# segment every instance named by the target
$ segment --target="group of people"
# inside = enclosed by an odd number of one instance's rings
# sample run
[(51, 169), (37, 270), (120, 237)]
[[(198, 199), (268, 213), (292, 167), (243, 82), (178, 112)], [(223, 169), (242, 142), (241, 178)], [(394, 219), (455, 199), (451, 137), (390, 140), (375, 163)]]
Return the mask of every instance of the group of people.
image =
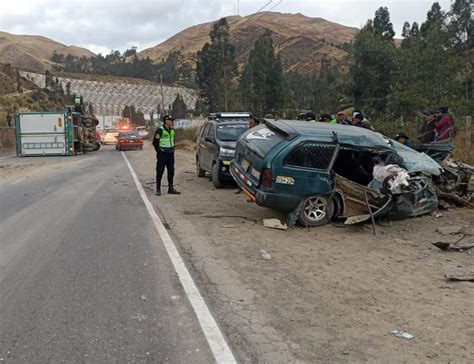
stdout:
[[(418, 139), (421, 144), (427, 144), (433, 142), (450, 140), (454, 129), (454, 119), (449, 113), (449, 107), (439, 107), (436, 111), (431, 108), (428, 108), (423, 111), (424, 120), (420, 129), (420, 134), (418, 135)], [(410, 146), (412, 143), (409, 137), (404, 133), (399, 133), (395, 139), (401, 143)]]
[(331, 114), (322, 114), (317, 118), (313, 112), (300, 113), (298, 116), (299, 121), (300, 120), (312, 121), (316, 122), (317, 121), (332, 124), (351, 125), (360, 127), (371, 130), (375, 130), (371, 124), (365, 117), (361, 111), (353, 111), (351, 120), (348, 119), (343, 111), (339, 111), (334, 118)]
[[(174, 173), (174, 153), (175, 149), (173, 124), (174, 118), (166, 114), (163, 118), (163, 126), (156, 130), (153, 139), (153, 145), (157, 154), (156, 176), (157, 184), (155, 195), (161, 195), (161, 180), (163, 176), (165, 168), (167, 169), (168, 181), (168, 194), (181, 194), (174, 187), (173, 181)], [(430, 108), (426, 109), (423, 113), (425, 119), (421, 128), (419, 138), (420, 143), (430, 143), (434, 141), (438, 141), (449, 140), (454, 126), (454, 118), (449, 114), (448, 107), (440, 107), (436, 112)], [(352, 120), (348, 119), (343, 111), (339, 111), (334, 118), (328, 114), (323, 114), (319, 116), (318, 121), (331, 124), (352, 125), (371, 130), (374, 130), (371, 124), (360, 111), (354, 111), (352, 115)], [(316, 117), (313, 111), (299, 114), (298, 119), (303, 120), (316, 122)], [(412, 140), (404, 133), (401, 133), (396, 136), (396, 140), (403, 144), (410, 145)], [(258, 120), (252, 115), (249, 116), (249, 129), (258, 125)], [(267, 114), (265, 119), (273, 119), (273, 115)], [(78, 104), (82, 104), (82, 100), (76, 100)]]

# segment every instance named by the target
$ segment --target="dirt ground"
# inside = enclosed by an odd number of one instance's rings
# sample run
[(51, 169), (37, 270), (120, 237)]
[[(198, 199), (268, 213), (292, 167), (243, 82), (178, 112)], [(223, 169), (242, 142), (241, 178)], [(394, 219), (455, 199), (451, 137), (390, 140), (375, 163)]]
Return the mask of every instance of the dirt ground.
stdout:
[[(430, 242), (447, 238), (437, 233), (437, 228), (452, 225), (474, 225), (474, 210), (465, 208), (442, 211), (443, 217), (428, 216), (377, 225), (377, 236), (373, 235), (370, 225), (343, 228), (330, 225), (310, 229), (299, 227), (285, 231), (264, 228), (262, 222), (264, 218), (283, 218), (276, 212), (256, 206), (233, 186), (216, 191), (208, 178), (198, 178), (195, 173), (194, 156), (190, 149), (177, 151), (177, 187), (183, 195), (154, 197), (154, 152), (147, 142), (143, 151), (125, 152), (150, 196), (152, 202), (168, 225), (189, 268), (240, 362), (265, 363), (312, 362), (474, 362), (474, 282), (449, 283), (443, 275), (451, 270), (474, 271), (474, 250), (463, 252), (444, 252), (433, 246)], [(9, 157), (0, 159), (0, 184), (11, 183), (35, 173), (48, 173), (55, 168), (68, 168), (72, 159), (59, 157), (41, 158), (23, 158)], [(389, 333), (394, 330), (405, 330), (415, 336), (413, 340), (398, 338)], [(271, 255), (271, 260), (262, 259), (261, 248)]]
[[(343, 228), (330, 225), (310, 229), (299, 227), (285, 231), (264, 228), (262, 222), (264, 218), (281, 217), (276, 212), (250, 204), (242, 193), (236, 194), (236, 186), (215, 190), (208, 178), (198, 178), (195, 173), (194, 156), (189, 150), (177, 152), (176, 188), (183, 192), (181, 196), (153, 196), (154, 182), (154, 153), (148, 145), (141, 153), (126, 152), (155, 205), (179, 241), (181, 251), (194, 271), (201, 288), (238, 357), (241, 362), (474, 362), (474, 282), (448, 283), (444, 276), (445, 272), (474, 269), (474, 252), (443, 252), (430, 243), (443, 238), (437, 231), (437, 227), (451, 225), (474, 225), (474, 210), (465, 208), (443, 211), (440, 218), (428, 216), (377, 225), (377, 236), (373, 235), (370, 225)], [(398, 338), (389, 333), (394, 330), (404, 330), (416, 336), (413, 340)], [(263, 260), (260, 249), (271, 254), (271, 261)]]

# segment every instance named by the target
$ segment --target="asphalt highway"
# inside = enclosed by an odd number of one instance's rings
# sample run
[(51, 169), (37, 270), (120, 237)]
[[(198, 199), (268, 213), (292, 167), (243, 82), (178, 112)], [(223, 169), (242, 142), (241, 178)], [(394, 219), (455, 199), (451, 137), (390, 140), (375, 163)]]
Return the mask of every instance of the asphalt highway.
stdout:
[(48, 173), (33, 174), (14, 183), (1, 182), (0, 189), (0, 363), (27, 363), (66, 362), (71, 363), (138, 362), (207, 363), (215, 360), (198, 320), (136, 187), (122, 155), (110, 146), (96, 153), (79, 157), (67, 157)]

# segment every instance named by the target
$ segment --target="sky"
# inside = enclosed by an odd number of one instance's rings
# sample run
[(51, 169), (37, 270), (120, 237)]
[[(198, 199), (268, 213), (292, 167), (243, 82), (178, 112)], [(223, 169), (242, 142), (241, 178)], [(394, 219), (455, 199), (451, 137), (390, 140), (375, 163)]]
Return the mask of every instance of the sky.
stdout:
[[(287, 13), (300, 13), (312, 17), (319, 17), (348, 26), (362, 27), (369, 18), (373, 18), (375, 10), (382, 6), (388, 7), (395, 30), (399, 36), (404, 22), (423, 22), (434, 0), (274, 0), (125, 0), (0, 0), (0, 30), (16, 34), (42, 35), (65, 44), (85, 47), (96, 53), (108, 54), (113, 48), (122, 51), (136, 45), (139, 51), (158, 44), (187, 27), (207, 22), (238, 13), (243, 16), (255, 13), (268, 4), (264, 10), (269, 10)], [(438, 0), (444, 10), (448, 10), (452, 0)]]

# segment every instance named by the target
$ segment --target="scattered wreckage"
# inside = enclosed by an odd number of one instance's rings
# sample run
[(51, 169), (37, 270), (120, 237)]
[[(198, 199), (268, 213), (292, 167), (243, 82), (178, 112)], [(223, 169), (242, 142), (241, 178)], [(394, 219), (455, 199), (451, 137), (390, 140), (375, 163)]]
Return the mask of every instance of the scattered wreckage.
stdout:
[(437, 176), (433, 176), (433, 181), (437, 192), (438, 198), (462, 206), (469, 204), (472, 198), (472, 186), (469, 184), (474, 173), (474, 167), (464, 163), (456, 162), (449, 158), (453, 150), (453, 145), (448, 141), (441, 141), (427, 144), (422, 144), (412, 147), (417, 151), (425, 153), (439, 163), (442, 168), (441, 174)]
[(438, 208), (438, 194), (452, 187), (440, 182), (448, 178), (440, 163), (425, 154), (369, 130), (351, 126), (326, 124), (292, 120), (265, 120), (264, 124), (249, 130), (240, 137), (237, 143), (235, 156), (231, 164), (230, 172), (239, 186), (248, 197), (260, 206), (272, 208), (288, 214), (288, 222), (291, 226), (297, 221), (304, 226), (319, 226), (327, 223), (334, 218), (344, 218), (347, 225), (382, 217), (396, 219), (429, 214)]

